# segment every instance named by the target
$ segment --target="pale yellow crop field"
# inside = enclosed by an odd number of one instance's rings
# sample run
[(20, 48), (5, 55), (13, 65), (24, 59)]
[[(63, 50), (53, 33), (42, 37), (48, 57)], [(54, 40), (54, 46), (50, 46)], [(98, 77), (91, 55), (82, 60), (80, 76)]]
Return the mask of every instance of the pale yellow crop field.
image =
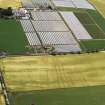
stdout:
[(0, 0), (0, 8), (5, 8), (9, 7), (16, 8), (21, 7), (21, 3), (20, 0)]
[(5, 105), (5, 101), (3, 95), (1, 94), (1, 90), (0, 93), (0, 105)]
[(79, 87), (88, 86), (101, 85), (105, 85), (105, 53), (98, 53), (96, 54), (91, 54), (73, 55), (55, 56), (33, 56), (15, 57), (9, 57), (1, 60), (1, 64), (0, 64), (3, 71), (6, 84), (9, 90), (13, 91), (17, 91), (36, 90), (49, 89), (62, 88)]
[(89, 0), (96, 8), (105, 18), (105, 0)]

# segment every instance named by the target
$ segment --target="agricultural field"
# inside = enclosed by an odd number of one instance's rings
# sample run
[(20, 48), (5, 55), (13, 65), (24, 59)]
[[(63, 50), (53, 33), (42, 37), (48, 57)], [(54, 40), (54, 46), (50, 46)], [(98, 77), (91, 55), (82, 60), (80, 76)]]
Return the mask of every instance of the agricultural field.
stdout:
[(9, 7), (16, 8), (21, 7), (21, 2), (18, 0), (0, 0), (0, 8), (5, 8)]
[(40, 5), (45, 6), (46, 4), (51, 5), (52, 5), (50, 0), (20, 0), (22, 4), (23, 7), (26, 8), (32, 8), (40, 6)]
[(76, 16), (84, 26), (91, 36), (95, 39), (101, 39), (105, 38), (105, 32), (104, 32), (102, 28), (101, 30), (101, 28), (96, 22), (93, 18), (94, 17), (90, 17), (92, 16), (88, 13), (75, 13)]
[[(89, 34), (80, 22), (77, 18), (73, 12), (61, 12), (61, 14), (64, 19), (74, 34), (78, 40), (81, 39), (92, 39), (91, 35), (89, 35)], [(79, 28), (78, 29), (78, 27), (79, 27)]]
[(9, 53), (15, 53), (13, 54), (19, 53), (17, 54), (26, 52), (26, 48), (25, 47), (27, 44), (28, 43), (25, 37), (25, 35), (21, 26), (19, 22), (14, 20), (6, 20), (0, 19), (0, 51), (5, 51)]
[(87, 11), (91, 18), (93, 18), (94, 22), (105, 32), (105, 20), (99, 12), (95, 11), (87, 10)]
[(105, 71), (104, 73), (105, 64), (104, 66), (105, 58), (104, 60), (105, 53), (101, 53), (99, 54), (93, 54), (79, 55), (55, 56), (39, 56), (33, 57), (35, 56), (17, 57), (10, 57), (1, 60), (1, 67), (3, 71), (6, 84), (8, 88), (8, 90), (14, 91), (41, 90), (50, 89), (63, 88), (78, 87), (89, 86), (100, 85), (104, 85), (104, 81), (105, 77), (104, 78)]
[[(62, 11), (60, 13), (64, 20), (68, 25), (76, 38), (80, 43), (81, 48), (83, 51), (87, 51), (100, 50), (104, 49), (104, 41), (103, 39), (105, 39), (105, 20), (102, 16), (97, 10), (93, 9), (91, 9), (75, 8), (68, 6), (61, 6), (59, 7), (59, 6), (57, 7), (58, 11)], [(60, 2), (59, 3), (60, 5)], [(101, 41), (102, 40), (102, 43)]]
[(25, 104), (29, 105), (31, 104), (42, 105), (49, 105), (47, 104), (52, 105), (101, 105), (99, 104), (104, 105), (105, 103), (105, 86), (96, 86), (94, 87), (83, 87), (77, 88), (61, 89), (49, 90), (41, 91), (37, 91), (21, 92), (14, 92), (10, 93), (10, 101), (12, 105), (27, 105)]
[[(96, 8), (92, 5), (86, 0), (39, 0), (10, 0), (5, 3), (5, 6), (3, 0), (0, 0), (0, 7), (7, 8), (5, 7), (12, 6), (13, 8), (17, 8), (23, 6), (30, 13), (26, 16), (29, 16), (26, 20), (25, 17), (21, 17), (13, 19), (0, 19), (0, 52), (4, 51), (7, 52), (8, 56), (1, 56), (0, 63), (0, 78), (1, 82), (0, 86), (0, 105), (6, 105), (6, 102), (12, 105), (105, 105), (105, 50), (105, 32), (105, 20), (103, 16), (105, 17), (104, 6), (101, 7), (98, 1), (94, 4)], [(88, 53), (93, 51), (94, 51), (99, 53)], [(89, 2), (94, 3), (95, 0), (92, 0)], [(19, 54), (24, 54), (24, 56), (19, 56)], [(95, 9), (97, 8), (100, 12), (100, 13)], [(100, 50), (103, 52), (97, 52)], [(74, 54), (68, 54), (72, 52)], [(33, 56), (37, 54), (39, 56)], [(33, 7), (37, 7), (36, 9)], [(49, 54), (55, 55), (53, 56)], [(2, 83), (2, 89), (1, 87)]]
[[(6, 30), (5, 33), (11, 28), (11, 29), (10, 34), (8, 32), (8, 38), (5, 39), (6, 36), (3, 34), (0, 36), (2, 37), (0, 41), (0, 51), (3, 51), (8, 52), (14, 54), (20, 54), (33, 53), (42, 52), (40, 53), (46, 52), (50, 53), (51, 51), (55, 53), (60, 53), (79, 52), (84, 51), (84, 49), (82, 49), (81, 44), (79, 46), (79, 42), (84, 44), (80, 41), (84, 39), (84, 41), (90, 39), (95, 40), (100, 39), (105, 39), (105, 20), (94, 7), (85, 0), (75, 1), (69, 1), (70, 3), (69, 5), (67, 1), (61, 1), (53, 0), (52, 2), (54, 3), (57, 8), (57, 12), (53, 10), (51, 11), (29, 11), (32, 16), (33, 20), (27, 20), (21, 19), (17, 21), (13, 20), (15, 22), (12, 22), (11, 20), (11, 27), (9, 27), (8, 30), (7, 30), (1, 26), (4, 25), (8, 26), (9, 23), (5, 20), (5, 22), (1, 20), (3, 24), (0, 25), (3, 32)], [(32, 9), (34, 7), (31, 5), (44, 5), (45, 3), (50, 4), (52, 3), (48, 0), (42, 0), (44, 1), (38, 0), (31, 0), (33, 1), (27, 0), (21, 0), (23, 7), (27, 8), (31, 6)], [(16, 27), (15, 29), (13, 33), (12, 24), (14, 23), (14, 26), (18, 27), (18, 29)], [(21, 2), (16, 0), (15, 0), (12, 2)], [(90, 50), (95, 50), (90, 47)], [(47, 48), (47, 51), (44, 50)], [(16, 35), (14, 38), (14, 34)], [(100, 50), (102, 47), (98, 49)], [(68, 12), (67, 14), (65, 13)], [(68, 13), (71, 12), (73, 13)], [(5, 44), (3, 43), (6, 42)], [(88, 50), (87, 48), (86, 51)]]
[(79, 40), (81, 47), (82, 50), (85, 51), (101, 50), (103, 50), (105, 47), (104, 48), (105, 43), (104, 45), (104, 40), (102, 39), (105, 39), (105, 19), (95, 10), (77, 10), (76, 12), (76, 8), (74, 11), (74, 9), (69, 11), (64, 11), (60, 12), (65, 21), (68, 25), (72, 31), (75, 37)]
[[(105, 38), (105, 19), (96, 11), (87, 10), (86, 13), (78, 13), (80, 12), (76, 13), (75, 11), (75, 14), (87, 30), (89, 33), (93, 38), (92, 40), (83, 40), (85, 41), (81, 40), (80, 43), (82, 43), (83, 46), (85, 46), (85, 50), (89, 51), (96, 50), (104, 49), (105, 48), (104, 46), (105, 44), (103, 43), (105, 43), (103, 39)], [(85, 17), (87, 18), (84, 18)]]
[(89, 2), (93, 4), (96, 8), (103, 16), (104, 18), (105, 16), (105, 1), (103, 0), (89, 0)]
[(99, 104), (104, 105), (105, 101), (105, 91), (104, 93), (105, 85), (105, 73), (104, 68), (105, 70), (105, 64), (104, 66), (105, 58), (104, 60), (105, 53), (103, 52), (101, 53), (91, 54), (71, 55), (51, 56), (36, 56), (8, 57), (0, 60), (0, 65), (2, 69), (6, 85), (8, 89), (9, 94), (9, 98), (11, 105), (18, 105), (32, 104), (45, 105), (49, 102), (47, 101), (50, 100), (49, 103), (51, 105), (77, 105), (78, 102), (78, 105), (93, 105), (93, 104), (97, 105)]
[(1, 94), (1, 89), (0, 92), (0, 105), (5, 105), (5, 101), (2, 93)]
[(79, 45), (73, 36), (71, 32), (66, 25), (58, 13), (53, 11), (48, 11), (50, 12), (46, 11), (42, 12), (36, 11), (38, 12), (32, 11), (31, 14), (33, 18), (33, 20), (29, 21), (31, 20), (25, 20), (21, 19), (20, 21), (26, 36), (31, 47), (32, 46), (40, 46), (42, 45), (46, 47), (47, 46), (49, 46), (51, 50), (52, 47), (53, 49), (53, 51), (58, 53), (61, 52), (61, 53), (76, 52), (81, 51), (81, 49)]
[(94, 52), (96, 49), (96, 51), (100, 50), (104, 50), (105, 48), (105, 40), (81, 40), (80, 44), (81, 43), (83, 46), (84, 44), (83, 50), (86, 51), (84, 50), (91, 51), (93, 50)]
[(53, 2), (56, 7), (60, 7), (60, 8), (64, 7), (69, 8), (76, 8), (89, 9), (93, 9), (94, 11), (94, 8), (90, 3), (89, 4), (87, 0), (71, 0), (67, 1), (59, 0), (61, 1), (55, 0), (53, 0)]

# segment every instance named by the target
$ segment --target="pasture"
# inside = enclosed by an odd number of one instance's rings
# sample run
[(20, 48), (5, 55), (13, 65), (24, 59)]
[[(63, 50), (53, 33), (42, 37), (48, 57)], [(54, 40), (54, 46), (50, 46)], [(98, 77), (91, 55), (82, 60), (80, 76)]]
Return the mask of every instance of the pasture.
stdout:
[(26, 50), (25, 46), (27, 45), (27, 41), (25, 35), (19, 22), (15, 20), (8, 20), (0, 19), (0, 51), (4, 51), (10, 53), (18, 54), (20, 53), (24, 53)]
[(105, 86), (96, 86), (92, 87), (83, 87), (77, 88), (61, 89), (49, 90), (41, 91), (37, 91), (21, 92), (13, 92), (9, 94), (10, 96), (10, 101), (12, 105), (28, 105), (32, 104), (39, 105), (105, 105)]

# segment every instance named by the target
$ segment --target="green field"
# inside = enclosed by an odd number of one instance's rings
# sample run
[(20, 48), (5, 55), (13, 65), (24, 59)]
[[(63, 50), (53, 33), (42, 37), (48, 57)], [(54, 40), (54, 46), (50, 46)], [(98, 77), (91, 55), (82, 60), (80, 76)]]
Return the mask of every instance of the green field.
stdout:
[(27, 45), (27, 41), (25, 37), (25, 35), (23, 31), (19, 22), (14, 20), (2, 20), (4, 19), (0, 20), (0, 51), (4, 51), (15, 54), (24, 53), (26, 50), (25, 46)]
[(87, 10), (85, 9), (78, 8), (66, 7), (57, 7), (57, 10), (60, 11), (66, 11), (79, 12), (85, 12)]
[(75, 12), (76, 17), (77, 17), (86, 29), (91, 36), (92, 36), (93, 40), (81, 40), (80, 42), (81, 48), (85, 51), (89, 51), (100, 50), (105, 49), (105, 40), (102, 39), (105, 39), (105, 20), (97, 11), (91, 10), (87, 10), (84, 12)]
[(96, 51), (101, 50), (105, 49), (105, 40), (83, 40), (79, 43), (81, 43), (85, 46), (85, 50), (83, 47), (83, 50), (91, 51), (98, 50)]
[(94, 39), (105, 39), (105, 34), (102, 30), (102, 29), (98, 27), (99, 26), (92, 24), (94, 25), (84, 25), (84, 26), (92, 37)]
[(103, 16), (104, 18), (105, 16), (105, 1), (103, 0), (89, 0), (89, 2), (93, 4), (96, 8)]
[(39, 91), (23, 92), (14, 92), (9, 94), (10, 98), (11, 105), (32, 105), (30, 104), (39, 105), (105, 105), (105, 86), (98, 86), (94, 87), (90, 87), (78, 88), (60, 89), (51, 90)]
[[(76, 17), (77, 17), (86, 29), (91, 36), (95, 39), (103, 39), (104, 38), (105, 40), (105, 31), (101, 28), (103, 27), (101, 23), (102, 23), (103, 20), (105, 23), (105, 19), (104, 21), (101, 17), (102, 17), (101, 15), (99, 19), (98, 17), (99, 17), (98, 11), (97, 13), (92, 10), (88, 10), (88, 12), (81, 13), (77, 12), (75, 12)], [(93, 16), (96, 15), (95, 17), (97, 17), (97, 20), (95, 20)], [(102, 20), (99, 22), (97, 21)], [(92, 17), (91, 15), (92, 13)]]
[(103, 18), (101, 14), (99, 12), (95, 11), (87, 10), (88, 15), (89, 15), (93, 18), (95, 22), (103, 31), (105, 34), (105, 18)]
[[(64, 7), (57, 7), (59, 11), (70, 11), (74, 12), (74, 13), (79, 20), (83, 25), (90, 35), (92, 36), (93, 40), (84, 40), (80, 41), (80, 45), (84, 52), (85, 51), (91, 51), (96, 50), (105, 49), (105, 41), (102, 39), (105, 39), (105, 20), (102, 16), (97, 10), (81, 9), (72, 8)], [(96, 0), (92, 0), (94, 1)]]
[(75, 12), (76, 17), (79, 19), (82, 24), (94, 24), (94, 22), (87, 13), (88, 12)]

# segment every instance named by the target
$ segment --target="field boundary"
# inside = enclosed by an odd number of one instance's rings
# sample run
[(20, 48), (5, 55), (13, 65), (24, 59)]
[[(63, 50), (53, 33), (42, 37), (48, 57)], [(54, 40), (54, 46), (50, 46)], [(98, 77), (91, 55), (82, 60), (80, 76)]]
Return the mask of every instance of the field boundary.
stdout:
[(1, 68), (0, 70), (0, 76), (1, 86), (3, 93), (6, 105), (10, 105), (8, 91), (7, 93), (7, 88), (5, 82), (2, 72)]

